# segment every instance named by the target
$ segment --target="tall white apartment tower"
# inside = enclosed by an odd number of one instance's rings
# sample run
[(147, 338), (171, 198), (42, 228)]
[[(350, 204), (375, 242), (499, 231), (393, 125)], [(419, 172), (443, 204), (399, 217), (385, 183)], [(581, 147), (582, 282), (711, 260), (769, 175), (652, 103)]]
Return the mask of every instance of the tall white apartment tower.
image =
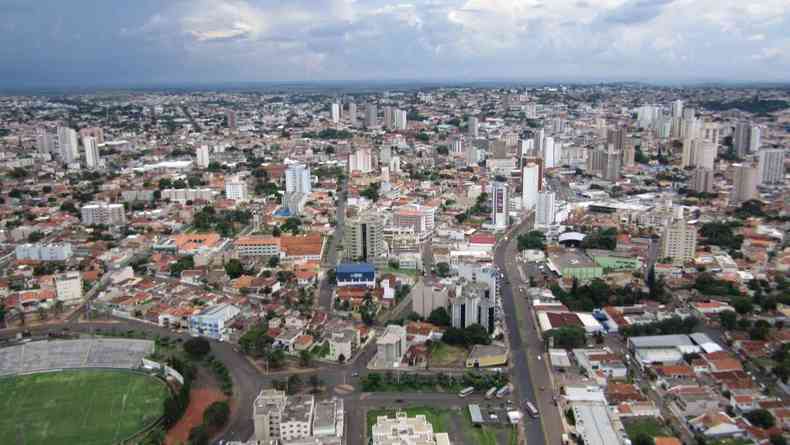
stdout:
[(673, 102), (672, 107), (672, 117), (675, 118), (681, 118), (683, 115), (684, 102), (681, 100), (677, 100)]
[(331, 108), (331, 118), (332, 122), (336, 124), (340, 122), (341, 116), (341, 108), (339, 103), (332, 103)]
[(537, 208), (536, 211), (535, 224), (543, 226), (550, 226), (556, 222), (556, 210), (555, 193), (548, 191), (538, 192)]
[(357, 127), (358, 125), (357, 112), (357, 107), (356, 103), (352, 102), (351, 101), (348, 105), (348, 116), (349, 124), (353, 127)]
[(210, 163), (210, 154), (208, 145), (202, 145), (196, 150), (197, 160), (197, 166), (200, 168), (207, 168)]
[(762, 184), (780, 184), (784, 182), (784, 167), (785, 151), (781, 148), (771, 148), (769, 149), (763, 149), (759, 151), (759, 161), (758, 166), (760, 174), (760, 179)]
[(543, 141), (542, 152), (542, 156), (544, 160), (544, 167), (548, 169), (549, 168), (553, 168), (557, 166), (557, 159), (555, 147), (555, 142), (553, 137), (545, 137)]
[(509, 205), (508, 196), (508, 187), (507, 183), (501, 182), (495, 182), (492, 184), (491, 203), (491, 224), (497, 229), (506, 229), (508, 225), (508, 218), (509, 214), (508, 209)]
[(757, 196), (757, 187), (759, 180), (758, 169), (750, 165), (742, 164), (736, 164), (733, 178), (733, 184), (734, 186), (731, 198), (734, 203), (739, 203), (753, 199)]
[(522, 169), (522, 209), (528, 211), (533, 209), (537, 203), (540, 177), (540, 165), (529, 161)]
[(237, 177), (226, 180), (225, 185), (226, 198), (232, 200), (239, 202), (244, 202), (249, 200), (249, 196), (248, 192), (247, 183), (243, 180)]
[(477, 138), (479, 134), (479, 125), (478, 118), (473, 116), (469, 116), (467, 123), (468, 127), (467, 129), (469, 137), (473, 138)]
[(69, 164), (74, 163), (79, 157), (78, 136), (76, 131), (67, 127), (58, 127), (57, 131), (58, 133), (58, 139), (59, 151), (61, 159), (64, 163)]
[(285, 173), (286, 179), (286, 185), (285, 189), (287, 193), (297, 193), (310, 194), (312, 190), (311, 187), (311, 174), (309, 168), (302, 164), (296, 164), (288, 167)]
[(673, 263), (677, 265), (681, 265), (694, 258), (697, 242), (697, 230), (695, 226), (688, 224), (684, 219), (676, 219), (667, 224), (663, 229), (660, 246), (661, 258), (671, 258)]
[(96, 138), (88, 136), (82, 139), (83, 145), (85, 152), (85, 159), (87, 168), (92, 169), (99, 167), (100, 163), (100, 157), (97, 145)]

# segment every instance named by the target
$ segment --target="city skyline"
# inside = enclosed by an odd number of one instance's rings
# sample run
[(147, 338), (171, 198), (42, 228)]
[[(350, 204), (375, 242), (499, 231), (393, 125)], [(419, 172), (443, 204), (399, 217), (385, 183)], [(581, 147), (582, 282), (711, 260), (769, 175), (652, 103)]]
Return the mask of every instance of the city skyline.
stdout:
[(110, 86), (252, 82), (396, 80), (411, 81), (476, 81), (481, 80), (703, 82), (732, 81), (783, 82), (790, 67), (790, 39), (786, 33), (790, 20), (784, 0), (754, 2), (666, 0), (613, 0), (541, 2), (464, 0), (420, 1), (396, 4), (380, 1), (283, 2), (246, 0), (178, 1), (145, 0), (130, 6), (116, 3), (49, 2), (46, 8), (14, 0), (5, 0), (0, 28), (4, 30), (0, 52), (6, 62), (0, 69), (0, 88), (79, 86)]

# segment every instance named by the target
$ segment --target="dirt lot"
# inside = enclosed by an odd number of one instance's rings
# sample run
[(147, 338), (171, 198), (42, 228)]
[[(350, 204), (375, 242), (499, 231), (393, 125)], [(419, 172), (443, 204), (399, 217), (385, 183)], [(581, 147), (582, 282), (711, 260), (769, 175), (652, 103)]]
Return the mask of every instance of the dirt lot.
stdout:
[(205, 371), (201, 370), (198, 374), (198, 378), (194, 382), (190, 394), (190, 403), (184, 415), (175, 426), (168, 431), (165, 442), (166, 445), (175, 445), (183, 443), (187, 443), (189, 433), (192, 428), (201, 424), (204, 410), (211, 404), (216, 401), (226, 400), (227, 398), (216, 386), (210, 377), (203, 375)]

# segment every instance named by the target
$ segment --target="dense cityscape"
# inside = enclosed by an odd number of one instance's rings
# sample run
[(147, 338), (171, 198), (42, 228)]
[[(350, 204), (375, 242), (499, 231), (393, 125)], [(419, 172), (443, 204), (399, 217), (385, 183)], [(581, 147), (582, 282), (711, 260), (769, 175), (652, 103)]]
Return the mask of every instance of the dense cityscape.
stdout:
[(605, 84), (398, 87), (369, 89), (148, 90), (0, 97), (0, 152), (2, 156), (0, 319), (1, 433), (5, 444), (69, 443), (355, 445), (538, 444), (728, 445), (785, 444), (790, 427), (790, 287), (790, 196), (787, 192), (785, 155), (790, 139), (790, 90), (766, 87), (669, 87)]

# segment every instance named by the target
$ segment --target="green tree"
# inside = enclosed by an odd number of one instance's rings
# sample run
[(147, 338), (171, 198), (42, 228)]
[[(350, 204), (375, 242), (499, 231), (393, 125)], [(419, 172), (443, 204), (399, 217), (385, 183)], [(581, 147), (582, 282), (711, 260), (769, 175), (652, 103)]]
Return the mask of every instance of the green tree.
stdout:
[(738, 314), (744, 315), (750, 313), (753, 308), (752, 302), (747, 298), (737, 298), (733, 300), (732, 305), (735, 310)]
[(184, 351), (188, 353), (191, 356), (197, 358), (201, 358), (211, 351), (211, 347), (210, 343), (206, 338), (202, 337), (193, 337), (184, 342), (183, 347)]
[(565, 349), (571, 349), (583, 347), (586, 343), (586, 337), (584, 329), (577, 326), (563, 326), (548, 332), (548, 337), (554, 339), (554, 347)]
[(203, 423), (213, 429), (217, 430), (226, 424), (229, 418), (230, 410), (229, 405), (227, 401), (215, 401), (205, 409), (203, 415)]
[(235, 279), (243, 275), (245, 271), (243, 266), (240, 260), (233, 258), (226, 263), (224, 267), (226, 273), (230, 279)]
[(640, 432), (636, 434), (632, 440), (632, 445), (655, 445), (655, 442), (652, 436), (645, 432)]
[(538, 231), (531, 231), (526, 234), (519, 235), (517, 239), (518, 249), (523, 251), (524, 250), (543, 250), (545, 243), (545, 236), (542, 232)]
[(268, 263), (268, 267), (272, 268), (276, 268), (279, 264), (280, 260), (278, 256), (273, 256), (269, 258)]
[(298, 374), (293, 374), (288, 377), (287, 384), (289, 394), (295, 394), (300, 390), (302, 385), (302, 381)]
[(723, 329), (728, 330), (735, 330), (737, 323), (737, 315), (734, 311), (728, 310), (719, 314), (719, 320), (721, 325)]
[(300, 367), (307, 368), (311, 366), (312, 364), (313, 357), (311, 352), (307, 350), (302, 350), (299, 354), (299, 363)]
[(439, 326), (450, 326), (451, 322), (451, 318), (445, 307), (438, 307), (429, 314), (428, 321), (433, 324)]
[(775, 419), (772, 414), (768, 411), (764, 409), (758, 409), (748, 412), (743, 415), (752, 425), (762, 428), (767, 429), (772, 428), (775, 424)]
[(440, 262), (436, 264), (436, 271), (438, 276), (444, 278), (449, 276), (450, 274), (450, 267), (448, 263), (444, 262)]
[(770, 436), (770, 441), (771, 445), (787, 445), (787, 441), (784, 436), (780, 433), (776, 434), (774, 434)]
[(188, 445), (209, 445), (210, 437), (204, 425), (198, 425), (190, 430), (188, 438)]

